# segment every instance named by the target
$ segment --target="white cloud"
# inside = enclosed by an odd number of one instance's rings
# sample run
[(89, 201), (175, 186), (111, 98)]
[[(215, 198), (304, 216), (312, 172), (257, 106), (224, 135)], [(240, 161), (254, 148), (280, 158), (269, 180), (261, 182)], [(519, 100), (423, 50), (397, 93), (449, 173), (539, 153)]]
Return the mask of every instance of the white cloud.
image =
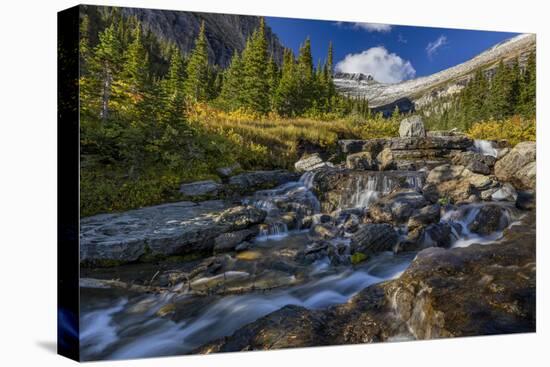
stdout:
[(340, 72), (351, 73), (361, 73), (373, 76), (376, 81), (387, 83), (396, 83), (414, 77), (416, 72), (412, 65), (409, 61), (403, 59), (394, 53), (389, 53), (386, 48), (382, 46), (378, 46), (369, 49), (357, 54), (348, 54), (344, 59), (337, 63), (336, 70)]
[(366, 23), (356, 22), (358, 23), (354, 23), (354, 27), (366, 30), (369, 32), (377, 32), (386, 33), (391, 31), (392, 26), (388, 24), (376, 23)]
[(435, 41), (431, 42), (430, 41), (426, 47), (426, 51), (429, 58), (431, 59), (434, 54), (437, 54), (437, 50), (441, 47), (447, 44), (447, 37), (444, 35), (440, 35)]

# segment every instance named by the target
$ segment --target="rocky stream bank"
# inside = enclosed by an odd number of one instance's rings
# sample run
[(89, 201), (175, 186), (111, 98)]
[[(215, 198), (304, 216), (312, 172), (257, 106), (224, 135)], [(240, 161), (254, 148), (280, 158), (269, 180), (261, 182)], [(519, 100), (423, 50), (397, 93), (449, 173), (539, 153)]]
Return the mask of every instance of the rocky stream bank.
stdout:
[(175, 354), (281, 348), (535, 331), (535, 275), (536, 143), (527, 141), (511, 147), (504, 141), (474, 141), (456, 132), (426, 132), (421, 120), (413, 117), (402, 121), (399, 138), (339, 141), (342, 161), (324, 161), (319, 154), (311, 154), (296, 162), (295, 170), (240, 172), (237, 166), (220, 169), (221, 182), (209, 181), (183, 184), (181, 190), (190, 200), (112, 214), (81, 218), (81, 339), (85, 359), (105, 358), (110, 359)]

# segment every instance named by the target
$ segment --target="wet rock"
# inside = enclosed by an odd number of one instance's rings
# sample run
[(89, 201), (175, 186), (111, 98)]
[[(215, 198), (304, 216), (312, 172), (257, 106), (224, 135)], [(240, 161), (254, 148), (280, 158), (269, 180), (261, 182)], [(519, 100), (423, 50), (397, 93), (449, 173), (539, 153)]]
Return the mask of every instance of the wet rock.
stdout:
[(383, 251), (392, 251), (397, 244), (398, 240), (398, 235), (392, 226), (388, 224), (378, 224), (371, 223), (360, 225), (358, 229), (351, 238), (351, 246), (352, 252), (360, 252), (368, 256), (375, 253)]
[(427, 183), (435, 184), (439, 184), (446, 181), (455, 180), (459, 179), (464, 171), (465, 167), (460, 165), (455, 165), (445, 164), (434, 168), (431, 170), (426, 179)]
[(488, 155), (484, 155), (480, 153), (469, 151), (465, 152), (462, 152), (455, 154), (452, 160), (453, 164), (457, 165), (461, 165), (473, 172), (485, 175), (491, 174), (496, 158)]
[(223, 185), (212, 180), (207, 180), (203, 181), (199, 181), (185, 184), (181, 184), (179, 192), (185, 196), (191, 198), (203, 198), (208, 196), (212, 197), (218, 195), (222, 189)]
[(379, 163), (379, 168), (381, 171), (385, 171), (395, 169), (396, 167), (392, 150), (388, 148), (384, 148), (378, 155), (376, 159)]
[(217, 174), (223, 179), (226, 179), (242, 170), (242, 166), (238, 163), (234, 164), (230, 166), (222, 167), (216, 169)]
[(330, 167), (334, 166), (330, 163), (324, 162), (317, 152), (308, 156), (302, 158), (298, 161), (294, 165), (297, 172), (304, 172), (313, 170), (325, 167)]
[(505, 228), (509, 223), (508, 217), (505, 214), (505, 210), (501, 206), (488, 204), (481, 207), (474, 220), (470, 223), (468, 227), (470, 231), (483, 235), (487, 235), (497, 231)]
[(337, 229), (333, 224), (329, 223), (321, 223), (312, 226), (309, 231), (309, 235), (311, 238), (330, 239), (335, 237), (338, 233)]
[(263, 189), (267, 189), (275, 187), (291, 181), (297, 181), (299, 178), (299, 174), (284, 170), (275, 170), (271, 171), (255, 171), (243, 173), (230, 177), (228, 183), (229, 189), (240, 194), (247, 193)]
[(535, 210), (536, 208), (536, 195), (534, 191), (519, 191), (518, 194), (516, 203), (516, 207), (523, 210)]
[(115, 214), (103, 214), (80, 219), (80, 256), (81, 262), (98, 265), (127, 263), (137, 260), (146, 254), (165, 256), (198, 252), (211, 251), (213, 244), (213, 239), (220, 234), (234, 230), (231, 222), (220, 223), (217, 219), (228, 207), (227, 203), (220, 201), (207, 201), (199, 203), (183, 202), (173, 203), (143, 208)]
[(399, 131), (400, 137), (425, 137), (426, 133), (422, 119), (420, 116), (411, 116), (401, 121)]
[(510, 182), (516, 189), (523, 190), (535, 189), (536, 185), (536, 142), (523, 142), (518, 144), (507, 154), (496, 162), (495, 167), (495, 174), (500, 181)]
[(423, 236), (421, 242), (422, 248), (433, 247), (449, 247), (456, 238), (453, 233), (453, 226), (449, 223), (433, 223), (426, 227), (423, 232)]
[(258, 233), (258, 230), (245, 229), (237, 231), (225, 233), (221, 234), (214, 239), (214, 251), (217, 252), (231, 251), (239, 244), (246, 240), (250, 239)]
[(231, 230), (236, 230), (243, 229), (252, 225), (262, 223), (266, 216), (266, 212), (257, 208), (253, 206), (239, 206), (231, 208), (224, 211), (216, 218), (216, 222), (224, 225), (228, 225)]
[(350, 169), (365, 170), (378, 170), (378, 165), (376, 159), (374, 159), (371, 153), (364, 151), (366, 152), (361, 152), (348, 155), (346, 159), (346, 168)]
[(385, 147), (387, 147), (393, 150), (421, 150), (430, 149), (437, 150), (441, 149), (452, 150), (469, 150), (473, 145), (473, 140), (465, 136), (444, 136), (440, 137), (406, 137), (392, 138), (388, 140)]
[(373, 221), (378, 223), (389, 222), (402, 223), (406, 221), (413, 213), (417, 209), (428, 205), (428, 202), (423, 195), (414, 190), (408, 189), (403, 189), (394, 192), (387, 196), (382, 198), (374, 203), (369, 208), (368, 215)]
[(429, 205), (419, 209), (415, 210), (409, 218), (407, 224), (408, 229), (412, 230), (416, 228), (423, 227), (427, 225), (435, 222), (439, 222), (440, 216), (440, 212), (441, 208), (439, 204)]
[(493, 193), (491, 195), (491, 199), (494, 201), (505, 201), (516, 202), (518, 195), (518, 194), (515, 189), (511, 184), (507, 183), (505, 183), (502, 187), (498, 189)]
[(253, 247), (253, 245), (252, 243), (247, 241), (244, 241), (242, 242), (236, 246), (235, 247), (235, 251), (240, 252), (248, 250)]
[(384, 148), (388, 140), (380, 138), (381, 139), (357, 140), (339, 140), (338, 144), (342, 153), (347, 154), (351, 154), (360, 152), (365, 151), (369, 152), (374, 157)]

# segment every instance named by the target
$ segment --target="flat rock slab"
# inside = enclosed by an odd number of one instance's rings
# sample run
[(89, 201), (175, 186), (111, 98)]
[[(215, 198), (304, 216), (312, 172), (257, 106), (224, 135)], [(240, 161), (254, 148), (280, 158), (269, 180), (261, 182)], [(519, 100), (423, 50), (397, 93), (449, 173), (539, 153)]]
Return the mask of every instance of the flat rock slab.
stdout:
[[(177, 254), (182, 254), (211, 249), (214, 244), (214, 238), (223, 233), (237, 229), (234, 223), (224, 219), (227, 215), (240, 210), (243, 216), (248, 216), (256, 209), (248, 207), (235, 207), (221, 200), (215, 200), (196, 203), (186, 201), (143, 208), (115, 214), (103, 214), (80, 219), (80, 254), (81, 262), (91, 262), (112, 261), (122, 263), (136, 261), (144, 254), (161, 255), (167, 256)], [(256, 215), (251, 222), (243, 221), (247, 226), (249, 223), (263, 220), (264, 215)]]

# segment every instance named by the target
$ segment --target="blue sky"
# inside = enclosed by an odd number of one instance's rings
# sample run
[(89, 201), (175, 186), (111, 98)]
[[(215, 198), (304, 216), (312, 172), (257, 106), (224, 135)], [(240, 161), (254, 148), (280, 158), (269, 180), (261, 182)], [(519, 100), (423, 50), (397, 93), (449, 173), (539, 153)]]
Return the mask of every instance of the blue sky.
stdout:
[(278, 36), (283, 44), (297, 52), (301, 44), (308, 35), (311, 39), (314, 64), (319, 59), (324, 62), (329, 41), (334, 43), (334, 64), (343, 71), (354, 72), (370, 72), (378, 81), (393, 82), (428, 75), (466, 61), (490, 47), (517, 34), (513, 33), (469, 30), (391, 25), (366, 23), (356, 23), (267, 17), (266, 22)]

